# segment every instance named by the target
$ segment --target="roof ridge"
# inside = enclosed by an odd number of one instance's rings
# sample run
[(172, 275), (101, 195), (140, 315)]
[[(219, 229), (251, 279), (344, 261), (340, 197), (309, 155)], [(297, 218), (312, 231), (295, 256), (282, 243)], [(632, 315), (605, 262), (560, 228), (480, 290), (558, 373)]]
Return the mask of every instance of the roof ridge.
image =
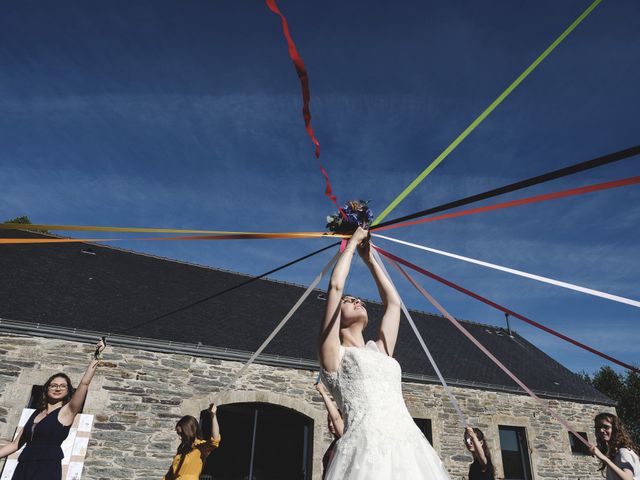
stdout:
[[(124, 248), (116, 246), (98, 243), (77, 242), (84, 244), (148, 258), (165, 261), (188, 266), (245, 277), (249, 279), (258, 276), (231, 270), (202, 264), (163, 256)], [(454, 317), (459, 322), (466, 324), (484, 327), (506, 332), (506, 328), (490, 324)], [(279, 284), (291, 286), (306, 289), (309, 285), (300, 284), (268, 277), (259, 279)], [(25, 229), (16, 229), (16, 231), (25, 231), (32, 234), (41, 235), (56, 238), (75, 238), (73, 237), (59, 235), (49, 232), (45, 233), (41, 231)], [(439, 313), (422, 310), (415, 308), (409, 308), (410, 312), (429, 316), (437, 318), (446, 319), (446, 316)], [(367, 299), (365, 297), (364, 301), (369, 304), (382, 305), (381, 300)], [(313, 291), (323, 293), (324, 289), (316, 288)]]

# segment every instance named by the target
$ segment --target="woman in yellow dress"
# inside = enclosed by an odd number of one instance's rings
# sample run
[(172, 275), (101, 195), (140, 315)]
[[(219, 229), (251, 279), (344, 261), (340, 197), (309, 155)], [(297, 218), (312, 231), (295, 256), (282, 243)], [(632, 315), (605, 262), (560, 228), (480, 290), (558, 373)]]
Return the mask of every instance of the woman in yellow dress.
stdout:
[(212, 403), (205, 412), (210, 413), (211, 420), (210, 436), (204, 439), (197, 419), (189, 415), (183, 417), (176, 423), (176, 432), (180, 438), (181, 442), (174, 457), (172, 464), (163, 480), (198, 480), (207, 457), (212, 451), (218, 447), (221, 439), (220, 431), (216, 415), (217, 407)]

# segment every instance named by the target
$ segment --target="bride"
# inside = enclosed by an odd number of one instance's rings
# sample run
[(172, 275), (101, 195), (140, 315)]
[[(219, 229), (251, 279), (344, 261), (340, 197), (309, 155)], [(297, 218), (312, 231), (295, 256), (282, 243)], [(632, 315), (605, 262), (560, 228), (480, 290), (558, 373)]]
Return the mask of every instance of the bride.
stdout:
[[(326, 480), (449, 480), (448, 475), (439, 457), (415, 424), (405, 405), (401, 389), (401, 369), (397, 361), (392, 358), (397, 338), (400, 318), (400, 299), (393, 286), (372, 256), (367, 231), (359, 227), (350, 239), (334, 268), (328, 289), (326, 310), (319, 339), (318, 348), (323, 380), (339, 405), (344, 418), (344, 434), (338, 442), (331, 462), (326, 473)], [(369, 269), (377, 285), (385, 309), (377, 340), (364, 343), (363, 330), (369, 321), (364, 303), (355, 297), (343, 296), (344, 287), (356, 249)]]

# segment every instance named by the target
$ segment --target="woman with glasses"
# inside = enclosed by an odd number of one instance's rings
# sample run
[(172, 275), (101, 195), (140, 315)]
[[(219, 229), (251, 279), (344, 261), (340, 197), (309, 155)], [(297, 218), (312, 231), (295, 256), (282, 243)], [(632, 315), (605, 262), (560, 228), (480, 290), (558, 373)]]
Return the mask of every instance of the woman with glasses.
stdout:
[(50, 377), (44, 385), (42, 395), (38, 400), (35, 411), (21, 430), (17, 434), (14, 441), (0, 448), (0, 459), (9, 455), (26, 445), (19, 457), (17, 467), (11, 480), (62, 480), (61, 461), (64, 456), (60, 445), (66, 438), (76, 416), (81, 410), (86, 398), (89, 386), (99, 363), (100, 354), (105, 347), (104, 341), (100, 340), (97, 345), (95, 353), (86, 370), (77, 389), (73, 389), (70, 379), (65, 373), (58, 373)]
[(623, 424), (617, 416), (609, 413), (600, 413), (595, 418), (594, 423), (597, 445), (591, 448), (591, 454), (601, 461), (600, 471), (606, 471), (606, 480), (640, 480), (640, 465), (639, 450), (626, 430)]
[[(449, 478), (441, 461), (408, 412), (401, 391), (401, 367), (393, 357), (399, 327), (401, 306), (400, 298), (379, 264), (375, 260), (370, 249), (367, 231), (359, 227), (353, 234), (335, 265), (328, 288), (326, 309), (319, 338), (318, 350), (323, 380), (336, 401), (344, 418), (344, 434), (337, 442), (334, 454), (325, 476), (326, 480), (417, 480), (421, 479), (444, 480)], [(384, 312), (376, 340), (365, 342), (363, 332), (368, 322), (367, 310), (363, 302), (353, 297), (343, 297), (343, 290), (356, 249), (368, 268), (378, 288), (384, 308)]]

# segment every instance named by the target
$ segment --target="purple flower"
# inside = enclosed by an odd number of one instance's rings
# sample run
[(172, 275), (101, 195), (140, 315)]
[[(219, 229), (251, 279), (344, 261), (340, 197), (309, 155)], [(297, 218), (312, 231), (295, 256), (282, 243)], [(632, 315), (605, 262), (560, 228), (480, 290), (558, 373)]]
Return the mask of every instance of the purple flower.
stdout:
[(327, 228), (331, 231), (338, 233), (350, 233), (356, 230), (358, 226), (364, 227), (368, 227), (373, 220), (374, 216), (368, 206), (368, 201), (358, 200), (353, 200), (344, 205), (343, 210), (346, 220), (340, 212), (327, 217)]

